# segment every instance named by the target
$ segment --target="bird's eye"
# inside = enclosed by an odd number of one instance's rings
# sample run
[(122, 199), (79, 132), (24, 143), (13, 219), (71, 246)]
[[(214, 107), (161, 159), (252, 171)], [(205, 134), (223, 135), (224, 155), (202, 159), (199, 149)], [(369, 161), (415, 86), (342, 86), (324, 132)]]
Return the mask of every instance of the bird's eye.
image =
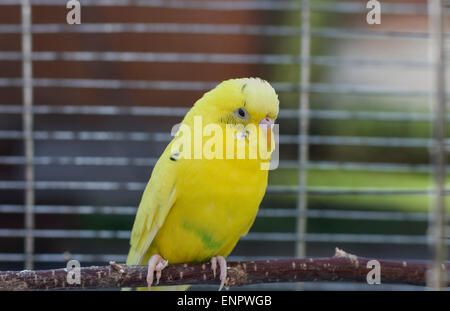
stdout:
[(235, 111), (235, 115), (241, 119), (245, 120), (248, 119), (248, 112), (243, 108), (239, 108)]

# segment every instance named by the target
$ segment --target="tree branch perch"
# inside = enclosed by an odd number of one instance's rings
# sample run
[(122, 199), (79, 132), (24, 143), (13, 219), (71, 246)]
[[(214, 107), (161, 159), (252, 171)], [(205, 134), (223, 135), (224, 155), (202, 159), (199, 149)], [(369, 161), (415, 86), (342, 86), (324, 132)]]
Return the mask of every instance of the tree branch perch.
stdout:
[[(228, 262), (227, 286), (237, 286), (260, 283), (291, 282), (320, 281), (347, 281), (366, 282), (367, 273), (372, 269), (367, 267), (367, 263), (372, 259), (354, 256), (336, 248), (334, 257), (324, 258), (292, 259)], [(0, 290), (44, 290), (78, 288), (110, 288), (147, 286), (146, 280), (147, 266), (134, 266), (120, 265), (111, 261), (110, 266), (94, 266), (81, 268), (81, 283), (71, 285), (67, 283), (67, 269), (42, 270), (38, 271), (0, 271)], [(426, 262), (412, 262), (377, 259), (381, 268), (381, 283), (422, 285), (426, 285), (426, 273), (431, 264)], [(204, 284), (219, 284), (218, 277), (214, 278), (210, 263), (189, 263), (187, 264), (173, 264), (164, 269), (159, 285)], [(449, 271), (450, 264), (441, 266), (442, 273)]]

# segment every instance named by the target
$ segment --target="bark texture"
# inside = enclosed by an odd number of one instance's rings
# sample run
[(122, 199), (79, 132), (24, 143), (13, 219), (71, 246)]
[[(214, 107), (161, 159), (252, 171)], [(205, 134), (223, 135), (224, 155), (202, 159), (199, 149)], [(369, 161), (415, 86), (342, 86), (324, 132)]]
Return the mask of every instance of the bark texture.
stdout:
[[(232, 262), (228, 262), (228, 270), (226, 286), (237, 286), (260, 283), (323, 281), (347, 281), (366, 282), (368, 272), (372, 270), (372, 266), (367, 267), (367, 263), (375, 258), (364, 258), (349, 254), (336, 248), (335, 256), (326, 258), (288, 259)], [(80, 284), (68, 284), (67, 279), (69, 271), (67, 269), (10, 271), (0, 271), (0, 290), (48, 290), (73, 288), (80, 289), (135, 287), (147, 286), (146, 278), (147, 272), (147, 266), (128, 266), (111, 262), (108, 266), (80, 267)], [(381, 274), (381, 283), (422, 285), (426, 285), (426, 274), (431, 265), (427, 262), (408, 262), (404, 261), (376, 259), (380, 264)], [(170, 265), (163, 270), (159, 285), (206, 284), (219, 284), (218, 272), (215, 278), (210, 263), (188, 263)], [(447, 273), (450, 265), (448, 264), (441, 267), (442, 273)]]

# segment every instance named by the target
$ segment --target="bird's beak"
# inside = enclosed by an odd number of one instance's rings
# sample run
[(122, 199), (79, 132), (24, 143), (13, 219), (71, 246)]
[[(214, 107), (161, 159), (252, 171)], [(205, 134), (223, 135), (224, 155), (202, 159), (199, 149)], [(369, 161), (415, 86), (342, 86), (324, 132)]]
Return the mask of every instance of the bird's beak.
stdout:
[(274, 122), (271, 118), (267, 117), (266, 117), (262, 119), (261, 119), (259, 123), (260, 127), (263, 128), (270, 129), (268, 128), (272, 129), (274, 124)]
[(259, 127), (264, 130), (266, 131), (267, 149), (265, 150), (271, 150), (272, 144), (272, 130), (274, 125), (274, 121), (270, 118), (268, 117), (264, 117), (266, 118), (261, 119), (259, 123)]

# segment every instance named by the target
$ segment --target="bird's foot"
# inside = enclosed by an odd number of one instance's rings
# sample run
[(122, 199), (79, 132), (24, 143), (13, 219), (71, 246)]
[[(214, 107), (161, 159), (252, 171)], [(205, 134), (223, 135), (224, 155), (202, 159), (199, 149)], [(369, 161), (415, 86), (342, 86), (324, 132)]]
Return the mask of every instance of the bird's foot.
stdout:
[(221, 283), (220, 284), (219, 290), (220, 292), (225, 284), (227, 275), (227, 264), (225, 258), (221, 256), (216, 256), (211, 258), (211, 270), (212, 268), (214, 274), (214, 278), (216, 277), (216, 273), (217, 263), (219, 263), (220, 275), (220, 279)]
[(154, 273), (156, 270), (156, 285), (158, 285), (162, 273), (161, 271), (168, 265), (168, 261), (163, 259), (161, 256), (156, 254), (156, 255), (151, 256), (151, 257), (148, 263), (148, 272), (147, 276), (148, 290), (150, 290), (153, 282), (154, 277)]

